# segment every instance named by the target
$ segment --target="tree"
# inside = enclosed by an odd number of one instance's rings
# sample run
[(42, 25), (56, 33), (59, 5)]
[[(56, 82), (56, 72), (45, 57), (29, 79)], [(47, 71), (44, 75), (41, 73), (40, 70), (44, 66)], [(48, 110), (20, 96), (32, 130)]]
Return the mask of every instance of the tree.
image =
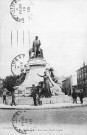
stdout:
[(25, 81), (26, 73), (21, 73), (21, 74), (17, 76), (17, 82), (16, 80), (18, 87), (22, 82), (23, 84), (24, 79)]
[(14, 91), (14, 88), (12, 87), (16, 86), (16, 82), (18, 78), (18, 76), (14, 76), (10, 75), (11, 76), (7, 76), (3, 82), (3, 87), (7, 89), (7, 90), (11, 92)]

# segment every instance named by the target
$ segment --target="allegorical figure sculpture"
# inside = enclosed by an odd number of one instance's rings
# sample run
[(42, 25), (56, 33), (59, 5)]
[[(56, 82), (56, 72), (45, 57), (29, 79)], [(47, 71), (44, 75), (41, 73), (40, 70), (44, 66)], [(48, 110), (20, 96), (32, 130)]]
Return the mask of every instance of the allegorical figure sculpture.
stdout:
[(50, 80), (49, 76), (48, 76), (46, 71), (44, 71), (44, 75), (41, 75), (37, 74), (38, 76), (43, 77), (44, 83), (44, 89), (47, 93), (47, 95), (51, 96), (50, 83), (52, 84), (53, 87), (53, 85), (51, 81)]
[[(29, 51), (29, 58), (37, 58), (38, 57), (43, 58), (43, 51), (40, 47), (41, 43), (39, 39), (38, 40), (38, 36), (35, 36), (35, 40), (33, 42), (33, 46)], [(31, 56), (32, 52), (34, 52), (34, 56)]]

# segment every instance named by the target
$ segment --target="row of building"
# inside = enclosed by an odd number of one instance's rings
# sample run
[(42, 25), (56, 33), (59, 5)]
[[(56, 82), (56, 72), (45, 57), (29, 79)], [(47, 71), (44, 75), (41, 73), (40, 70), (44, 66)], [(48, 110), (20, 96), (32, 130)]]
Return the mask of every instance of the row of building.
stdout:
[(87, 64), (86, 66), (84, 62), (83, 65), (83, 66), (76, 71), (76, 75), (71, 75), (65, 78), (62, 82), (62, 91), (68, 95), (71, 95), (73, 91), (73, 88), (78, 89), (76, 90), (83, 89), (84, 95), (86, 98), (87, 96)]

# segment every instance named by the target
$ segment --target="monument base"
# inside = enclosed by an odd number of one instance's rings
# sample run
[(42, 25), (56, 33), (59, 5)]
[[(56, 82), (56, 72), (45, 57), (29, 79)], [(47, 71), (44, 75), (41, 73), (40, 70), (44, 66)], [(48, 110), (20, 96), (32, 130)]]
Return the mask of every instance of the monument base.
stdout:
[[(33, 84), (36, 86), (38, 86), (39, 82), (42, 82), (43, 81), (43, 77), (38, 76), (40, 75), (44, 75), (44, 71), (48, 70), (47, 71), (47, 75), (48, 75), (51, 82), (50, 84), (51, 88), (50, 87), (52, 95), (58, 95), (59, 98), (59, 95), (64, 95), (61, 91), (61, 89), (59, 85), (53, 81), (50, 75), (50, 73), (48, 69), (47, 69), (49, 64), (43, 59), (41, 58), (33, 58), (35, 59), (30, 59), (27, 64), (26, 67), (29, 69), (27, 73), (26, 71), (26, 76), (24, 81), (21, 85), (17, 87), (16, 91), (15, 92), (17, 96), (18, 94), (18, 100), (20, 100), (22, 102), (23, 99), (25, 104), (26, 102), (26, 100), (24, 96), (29, 97), (27, 96), (31, 95), (31, 89)], [(52, 85), (53, 83), (53, 87)]]

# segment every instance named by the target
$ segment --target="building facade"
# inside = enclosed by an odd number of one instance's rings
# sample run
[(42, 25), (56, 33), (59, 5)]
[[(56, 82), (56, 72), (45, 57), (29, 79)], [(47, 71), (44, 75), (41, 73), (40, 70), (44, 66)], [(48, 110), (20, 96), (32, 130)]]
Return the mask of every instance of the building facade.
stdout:
[(77, 75), (72, 75), (66, 78), (66, 79), (62, 81), (62, 88), (63, 92), (67, 94), (67, 95), (71, 95), (73, 91), (73, 88), (77, 89)]
[(67, 95), (71, 95), (71, 76), (67, 77), (66, 78), (66, 79), (62, 81), (62, 91)]
[(84, 62), (83, 65), (80, 69), (77, 70), (77, 83), (78, 89), (83, 89), (84, 95), (86, 98), (87, 96), (87, 64), (86, 66)]

